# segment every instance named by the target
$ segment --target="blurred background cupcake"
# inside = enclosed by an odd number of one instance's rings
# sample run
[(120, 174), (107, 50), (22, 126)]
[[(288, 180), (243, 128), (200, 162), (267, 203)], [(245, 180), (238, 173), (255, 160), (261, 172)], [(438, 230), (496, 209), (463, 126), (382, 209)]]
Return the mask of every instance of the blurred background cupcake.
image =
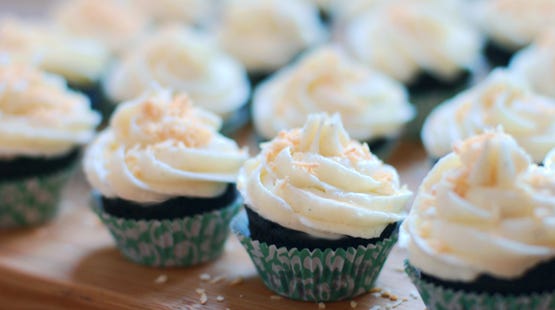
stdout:
[(249, 74), (253, 86), (263, 79), (269, 74), (290, 62), (294, 57), (307, 48), (325, 40), (326, 34), (324, 26), (319, 20), (317, 7), (309, 1), (252, 0), (223, 0), (221, 10), (221, 16), (214, 30), (222, 47), (245, 66)]
[(513, 54), (515, 52), (533, 42), (544, 30), (555, 26), (555, 2), (551, 0), (480, 0), (475, 2), (473, 9), (473, 16), (482, 30), (488, 35), (488, 40), (485, 51), (489, 61), (492, 66), (506, 66)]
[(467, 18), (464, 2), (455, 1), (416, 0), (396, 0), (392, 1), (375, 1), (375, 4), (367, 5), (367, 10), (348, 21), (337, 38), (356, 59), (374, 69), (378, 70), (403, 83), (408, 87), (412, 102), (418, 107), (418, 116), (409, 130), (417, 135), (424, 118), (433, 107), (459, 90), (467, 86), (473, 71), (480, 67), (481, 53), (483, 39), (479, 31)]
[[(275, 139), (261, 145), (261, 153), (245, 163), (239, 174), (238, 188), (244, 198), (247, 216), (241, 214), (232, 221), (232, 228), (248, 252), (265, 284), (270, 289), (288, 298), (311, 301), (332, 301), (350, 298), (366, 292), (371, 288), (397, 236), (397, 225), (404, 219), (405, 207), (412, 193), (400, 183), (396, 170), (392, 167), (384, 164), (370, 152), (368, 146), (351, 139), (342, 125), (339, 115), (330, 117), (322, 113), (310, 115), (303, 127), (281, 132)], [(300, 265), (293, 262), (307, 262)]]
[(219, 49), (213, 41), (203, 33), (183, 27), (175, 26), (169, 26), (158, 30), (145, 37), (138, 45), (130, 49), (122, 59), (116, 63), (104, 81), (104, 89), (111, 102), (115, 104), (132, 99), (140, 95), (154, 84), (180, 92), (186, 92), (197, 105), (215, 113), (224, 119), (224, 132), (230, 133), (238, 129), (248, 121), (249, 115), (247, 104), (250, 93), (250, 89), (246, 71), (240, 63)]
[(240, 149), (234, 141), (218, 134), (221, 119), (213, 113), (193, 106), (189, 98), (184, 94), (174, 95), (169, 91), (161, 91), (147, 94), (119, 106), (112, 117), (109, 127), (103, 131), (88, 149), (84, 161), (84, 169), (88, 180), (94, 189), (93, 195), (94, 210), (108, 227), (123, 255), (134, 262), (152, 266), (188, 266), (214, 259), (220, 255), (228, 235), (228, 224), (242, 203), (234, 184), (240, 167), (248, 155), (246, 150)]
[(548, 151), (555, 146), (555, 100), (535, 93), (522, 78), (505, 70), (497, 69), (484, 81), (436, 107), (426, 120), (422, 132), (422, 140), (428, 153), (434, 161), (451, 152), (452, 147), (455, 143), (480, 133), (486, 129), (502, 126), (507, 133), (512, 135), (518, 142), (532, 157), (536, 163), (540, 163)]
[(56, 213), (62, 188), (69, 177), (73, 167), (79, 156), (79, 147), (91, 140), (95, 130), (101, 119), (99, 114), (91, 110), (88, 98), (67, 88), (65, 81), (61, 77), (44, 73), (33, 67), (16, 64), (0, 63), (0, 228), (41, 224), (52, 218)]
[(555, 214), (553, 206), (555, 202), (555, 174), (547, 168), (537, 166), (512, 137), (500, 131), (490, 131), (458, 143), (454, 152), (441, 159), (425, 178), (417, 194), (409, 215), (403, 224), (402, 236), (408, 247), (407, 271), (429, 309), (553, 309), (555, 303)]
[(296, 62), (279, 71), (258, 86), (253, 98), (253, 118), (256, 131), (263, 139), (268, 140), (277, 136), (280, 131), (300, 127), (304, 124), (309, 114), (323, 112), (339, 114), (349, 135), (354, 139), (367, 142), (372, 152), (383, 159), (404, 127), (415, 115), (414, 109), (408, 101), (407, 91), (402, 84), (378, 72), (372, 70), (350, 59), (336, 46), (326, 46), (308, 52)]
[(218, 9), (218, 0), (159, 0), (155, 1), (149, 0), (128, 0), (132, 6), (139, 9), (152, 18), (157, 25), (162, 25), (170, 23), (181, 23), (187, 25), (202, 27), (209, 26), (211, 22), (214, 22)]

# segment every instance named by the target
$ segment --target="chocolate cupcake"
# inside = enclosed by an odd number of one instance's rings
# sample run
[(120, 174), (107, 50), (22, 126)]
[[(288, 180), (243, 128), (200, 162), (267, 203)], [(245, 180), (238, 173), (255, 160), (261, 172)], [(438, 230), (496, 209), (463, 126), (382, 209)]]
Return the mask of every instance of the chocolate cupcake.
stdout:
[(222, 51), (204, 34), (181, 27), (174, 26), (161, 29), (149, 35), (137, 46), (131, 49), (114, 67), (104, 82), (105, 92), (113, 103), (117, 103), (135, 98), (154, 84), (180, 92), (186, 92), (197, 105), (215, 113), (224, 119), (224, 133), (230, 133), (238, 129), (248, 121), (248, 112), (247, 103), (250, 92), (249, 85), (245, 69), (234, 59)]
[(225, 0), (222, 6), (220, 22), (215, 26), (215, 31), (221, 46), (246, 67), (253, 87), (268, 75), (291, 61), (294, 57), (307, 48), (321, 42), (325, 39), (325, 28), (319, 20), (317, 7), (308, 1), (253, 0)]
[(487, 79), (436, 107), (426, 120), (422, 130), (422, 140), (427, 152), (433, 159), (437, 159), (449, 153), (454, 143), (480, 133), (486, 129), (502, 126), (506, 132), (512, 135), (518, 142), (532, 157), (536, 163), (540, 163), (548, 151), (555, 146), (555, 100), (534, 93), (522, 78), (505, 70), (497, 69), (490, 74)]
[(405, 126), (415, 116), (414, 108), (409, 104), (407, 90), (398, 82), (378, 72), (373, 71), (352, 60), (336, 47), (329, 46), (319, 48), (306, 54), (297, 62), (281, 70), (267, 80), (256, 89), (253, 99), (253, 116), (256, 132), (265, 139), (275, 138), (281, 130), (301, 127), (309, 114), (320, 112), (335, 113), (339, 114), (349, 135), (356, 140), (367, 142), (373, 154), (377, 154), (383, 159)]
[(0, 228), (37, 225), (48, 221), (56, 214), (62, 187), (70, 176), (74, 164), (78, 158), (80, 145), (87, 143), (93, 137), (95, 127), (100, 123), (100, 116), (91, 110), (88, 99), (84, 96), (68, 89), (63, 78), (42, 72), (35, 68), (16, 64), (0, 64)]
[[(270, 142), (263, 144), (261, 153), (245, 163), (239, 175), (238, 187), (245, 200), (247, 215), (243, 213), (233, 221), (231, 227), (247, 250), (266, 286), (277, 293), (293, 299), (312, 301), (331, 301), (351, 298), (366, 292), (371, 288), (397, 236), (397, 225), (404, 219), (404, 208), (412, 193), (400, 185), (397, 173), (393, 167), (384, 164), (370, 152), (367, 145), (351, 140), (337, 115), (330, 117), (323, 114), (310, 115), (304, 127), (282, 132)], [(310, 262), (301, 265), (295, 262)]]
[(369, 9), (346, 24), (339, 38), (349, 52), (361, 62), (390, 76), (406, 85), (409, 91), (411, 99), (418, 109), (418, 116), (410, 126), (410, 132), (417, 135), (425, 117), (433, 107), (467, 86), (473, 71), (480, 66), (482, 39), (480, 32), (467, 20), (464, 6), (456, 1), (420, 1), (400, 0), (398, 1), (383, 1), (372, 5)]
[(454, 152), (441, 159), (425, 178), (419, 190), (409, 215), (403, 225), (402, 234), (408, 248), (407, 271), (420, 293), (428, 309), (552, 309), (555, 305), (555, 231), (552, 224), (555, 214), (553, 207), (555, 200), (555, 176), (552, 170), (532, 163), (531, 158), (512, 137), (498, 130), (472, 137), (457, 144)]
[(192, 106), (191, 102), (186, 95), (174, 95), (169, 91), (159, 91), (122, 104), (116, 110), (107, 129), (103, 131), (87, 151), (84, 161), (84, 168), (87, 178), (93, 187), (94, 210), (110, 230), (122, 254), (132, 261), (152, 266), (188, 266), (214, 259), (222, 253), (223, 245), (227, 238), (229, 222), (240, 206), (241, 200), (233, 184), (240, 166), (248, 156), (246, 150), (240, 150), (235, 142), (219, 134), (221, 119), (213, 113)]

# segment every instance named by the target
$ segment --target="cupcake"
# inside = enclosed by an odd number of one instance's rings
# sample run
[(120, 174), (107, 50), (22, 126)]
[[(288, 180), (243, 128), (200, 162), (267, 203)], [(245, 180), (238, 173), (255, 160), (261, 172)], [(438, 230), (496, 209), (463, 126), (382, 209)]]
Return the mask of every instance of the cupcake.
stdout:
[(188, 24), (186, 25), (206, 26), (215, 17), (216, 9), (216, 0), (160, 0), (156, 1), (148, 0), (131, 0), (131, 3), (140, 9), (144, 11), (144, 13), (152, 17), (157, 24), (161, 24), (178, 22)]
[(309, 114), (321, 112), (337, 113), (341, 116), (346, 130), (353, 139), (367, 142), (374, 154), (386, 149), (387, 144), (398, 137), (404, 125), (414, 117), (414, 108), (409, 104), (407, 91), (401, 84), (386, 76), (363, 66), (348, 58), (342, 51), (335, 47), (328, 46), (317, 49), (305, 55), (297, 62), (281, 70), (259, 85), (253, 97), (253, 120), (257, 132), (264, 140), (276, 137), (281, 130), (302, 127)]
[(90, 96), (91, 102), (94, 108), (101, 109), (102, 102), (98, 88), (100, 78), (108, 64), (110, 56), (109, 51), (101, 44), (94, 40), (69, 34), (69, 33), (50, 24), (26, 22), (22, 20), (12, 19), (3, 19), (0, 23), (0, 57), (7, 58), (12, 62), (18, 62), (24, 64), (31, 64), (45, 71), (63, 76), (72, 88), (83, 92)]
[(246, 213), (242, 213), (233, 220), (231, 226), (248, 252), (265, 285), (278, 294), (294, 299), (309, 301), (332, 301), (350, 298), (366, 292), (371, 288), (391, 248), (396, 243), (398, 226), (404, 217), (404, 208), (412, 193), (399, 183), (398, 175), (394, 168), (383, 163), (371, 153), (367, 145), (350, 139), (338, 115), (313, 114), (309, 116), (304, 127), (282, 132), (273, 140), (263, 144), (261, 153), (245, 163), (239, 174), (238, 187), (245, 201)]
[(514, 52), (526, 46), (534, 41), (545, 29), (555, 26), (555, 2), (551, 0), (489, 0), (487, 1), (476, 1), (474, 8), (474, 15), (477, 20), (477, 22), (489, 38), (485, 51), (489, 61), (494, 66), (503, 66), (507, 65)]
[(78, 159), (80, 145), (87, 143), (93, 137), (95, 128), (100, 121), (100, 116), (90, 109), (88, 99), (84, 96), (68, 89), (64, 81), (61, 77), (45, 73), (31, 67), (15, 64), (0, 64), (0, 228), (28, 226), (41, 224), (53, 218), (57, 211), (62, 187), (70, 176), (73, 165)]
[(533, 90), (548, 97), (555, 98), (555, 82), (553, 78), (553, 72), (555, 72), (555, 28), (544, 33), (541, 37), (528, 47), (518, 52), (511, 60), (509, 69), (519, 75), (529, 83)]
[(222, 9), (221, 21), (216, 27), (216, 34), (222, 47), (242, 63), (248, 71), (253, 85), (262, 80), (270, 73), (290, 62), (295, 56), (308, 47), (312, 46), (324, 40), (325, 36), (325, 29), (319, 20), (317, 7), (308, 1), (253, 0), (225, 0)]
[(555, 208), (555, 175), (552, 170), (537, 166), (512, 137), (498, 130), (469, 138), (457, 144), (453, 152), (441, 159), (425, 178), (417, 194), (409, 215), (403, 224), (403, 235), (408, 251), (407, 272), (417, 288), (428, 309), (553, 309), (555, 305)]
[(248, 112), (247, 103), (250, 91), (246, 72), (239, 62), (220, 50), (208, 37), (199, 32), (179, 27), (172, 26), (164, 28), (152, 34), (143, 40), (139, 45), (132, 49), (116, 64), (104, 81), (104, 89), (111, 102), (116, 103), (133, 99), (154, 84), (180, 92), (187, 92), (196, 105), (211, 111), (217, 114), (224, 119), (224, 129), (226, 133), (232, 132), (247, 122), (248, 118)]
[(419, 115), (412, 126), (412, 132), (418, 132), (425, 117), (433, 107), (466, 86), (471, 76), (471, 72), (479, 66), (481, 56), (482, 36), (465, 17), (463, 6), (454, 1), (410, 0), (398, 0), (394, 1), (379, 1), (364, 13), (353, 19), (346, 25), (340, 40), (354, 57), (363, 63), (386, 74), (403, 83), (408, 87), (412, 102), (418, 107)]
[(147, 14), (128, 1), (124, 0), (65, 0), (51, 12), (53, 21), (62, 28), (73, 34), (92, 38), (100, 42), (110, 50), (114, 54), (120, 54), (137, 40), (147, 29), (150, 25), (151, 21)]
[(489, 128), (494, 128), (501, 125), (507, 133), (512, 135), (518, 142), (532, 157), (536, 163), (540, 163), (548, 151), (555, 146), (555, 100), (534, 93), (520, 77), (505, 70), (497, 69), (490, 74), (487, 79), (474, 87), (463, 92), (435, 108), (426, 120), (422, 130), (422, 140), (428, 154), (435, 160), (451, 152), (451, 148), (454, 143), (480, 133)]
[(235, 142), (219, 134), (221, 119), (215, 114), (193, 106), (186, 95), (174, 95), (169, 91), (147, 94), (119, 106), (112, 117), (109, 125), (88, 148), (84, 160), (84, 169), (87, 179), (93, 188), (93, 209), (107, 226), (124, 256), (134, 262), (151, 266), (187, 266), (204, 262), (217, 258), (221, 253), (228, 234), (228, 224), (242, 203), (234, 185), (238, 171), (247, 156), (246, 150), (240, 149)]

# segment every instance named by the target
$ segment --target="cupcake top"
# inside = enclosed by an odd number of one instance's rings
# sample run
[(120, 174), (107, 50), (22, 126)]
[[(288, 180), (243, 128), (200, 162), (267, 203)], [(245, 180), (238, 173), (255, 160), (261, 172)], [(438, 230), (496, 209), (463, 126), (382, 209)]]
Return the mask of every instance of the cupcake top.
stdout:
[(555, 72), (555, 29), (551, 29), (551, 31), (547, 31), (532, 45), (518, 52), (512, 59), (510, 65), (510, 69), (524, 78), (532, 87), (537, 92), (544, 95), (555, 98), (555, 81), (553, 78), (553, 72)]
[(0, 57), (7, 57), (13, 62), (20, 62), (24, 64), (33, 64), (43, 70), (63, 76), (69, 83), (77, 85), (87, 85), (99, 80), (109, 61), (109, 51), (102, 45), (96, 41), (72, 35), (62, 30), (47, 24), (30, 23), (14, 19), (5, 19), (0, 22)]
[(74, 148), (90, 141), (94, 134), (95, 128), (99, 123), (101, 119), (99, 114), (91, 110), (89, 100), (84, 96), (68, 89), (64, 81), (61, 77), (41, 72), (35, 68), (14, 64), (0, 64), (0, 158), (13, 158), (21, 156), (36, 157), (51, 157), (63, 155), (69, 152)]
[(308, 1), (253, 0), (226, 0), (223, 10), (222, 22), (218, 25), (217, 34), (223, 48), (244, 64), (249, 72), (265, 72), (272, 71), (286, 64), (297, 54), (307, 47), (311, 46), (323, 40), (325, 36), (323, 25), (319, 22), (317, 7)]
[(521, 78), (501, 69), (497, 69), (482, 83), (437, 106), (427, 118), (422, 128), (422, 139), (427, 152), (434, 157), (440, 157), (450, 152), (454, 143), (480, 133), (485, 129), (502, 125), (506, 132), (512, 135), (518, 142), (532, 157), (535, 162), (540, 163), (548, 151), (555, 146), (555, 101), (534, 93)]
[(337, 114), (332, 117), (321, 114), (314, 114), (309, 116), (304, 127), (281, 132), (274, 140), (261, 144), (262, 152), (245, 163), (239, 174), (238, 187), (243, 196), (246, 205), (263, 217), (287, 228), (301, 231), (322, 238), (335, 239), (345, 236), (368, 238), (378, 237), (388, 224), (400, 221), (404, 218), (404, 208), (412, 193), (399, 183), (398, 174), (394, 168), (383, 163), (371, 153), (367, 145), (350, 139)]
[(555, 148), (553, 148), (546, 156), (544, 159), (543, 163), (544, 167), (554, 170), (555, 170)]
[(418, 192), (409, 215), (403, 224), (402, 235), (407, 242), (409, 262), (426, 273), (445, 280), (471, 281), (483, 274), (505, 279), (520, 277), (529, 269), (542, 262), (555, 258), (555, 175), (552, 170), (532, 164), (530, 157), (512, 137), (500, 131), (490, 131), (458, 143), (452, 153), (440, 160), (425, 178)]
[(195, 197), (216, 197), (224, 191), (228, 183), (234, 183), (240, 167), (248, 155), (245, 149), (240, 149), (234, 141), (217, 133), (221, 124), (221, 119), (213, 113), (194, 107), (188, 97), (182, 94), (174, 96), (168, 91), (159, 91), (122, 104), (117, 109), (112, 117), (109, 127), (103, 131), (87, 150), (84, 160), (84, 170), (91, 185), (106, 197), (117, 197), (147, 205), (182, 196)]
[(225, 118), (241, 106), (246, 104), (249, 94), (249, 86), (245, 70), (237, 61), (221, 51), (206, 37), (197, 32), (177, 27), (169, 27), (152, 34), (124, 57), (113, 69), (105, 81), (105, 88), (108, 95), (115, 102), (129, 100), (138, 96), (146, 89), (155, 84), (177, 91), (187, 92), (196, 104), (213, 112)]
[(501, 46), (512, 50), (516, 50), (530, 43), (543, 31), (547, 28), (555, 26), (555, 2), (551, 0), (490, 0), (488, 1), (477, 1), (474, 10), (474, 15), (481, 26), (494, 42)]
[(403, 86), (397, 82), (352, 61), (338, 49), (333, 47), (324, 47), (307, 54), (297, 63), (283, 69), (259, 86), (253, 98), (253, 117), (257, 132), (266, 138), (273, 138), (283, 129), (301, 127), (309, 114), (320, 112), (339, 112), (347, 132), (356, 140), (367, 141), (379, 137), (397, 135), (404, 124), (414, 117), (414, 108), (408, 102), (407, 93)]
[(132, 3), (136, 5), (147, 14), (154, 18), (158, 23), (177, 22), (183, 22), (187, 24), (194, 24), (198, 25), (205, 24), (212, 16), (215, 12), (215, 0), (159, 0), (155, 1), (151, 0), (132, 0)]
[(115, 53), (119, 53), (126, 48), (145, 31), (148, 26), (150, 21), (146, 14), (128, 1), (124, 0), (77, 0), (67, 1), (67, 0), (54, 10), (53, 15), (54, 21), (69, 32), (79, 35), (90, 37), (95, 39), (102, 43)]
[(381, 1), (363, 14), (354, 19), (345, 27), (343, 40), (348, 50), (358, 59), (373, 68), (377, 69), (402, 82), (407, 83), (413, 82), (419, 74), (423, 71), (443, 80), (452, 80), (464, 70), (470, 70), (480, 57), (480, 52), (483, 40), (480, 34), (466, 19), (462, 12), (462, 8), (453, 1), (409, 0), (396, 0), (392, 1)]

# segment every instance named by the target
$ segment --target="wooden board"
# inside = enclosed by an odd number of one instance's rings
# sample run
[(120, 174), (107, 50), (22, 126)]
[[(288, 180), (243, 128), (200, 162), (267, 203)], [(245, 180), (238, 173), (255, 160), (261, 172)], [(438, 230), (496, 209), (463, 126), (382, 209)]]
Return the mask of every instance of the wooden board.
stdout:
[[(0, 231), (0, 309), (61, 309), (232, 309), (320, 309), (315, 303), (301, 302), (278, 298), (263, 285), (246, 253), (234, 236), (230, 237), (223, 256), (216, 261), (191, 268), (156, 269), (137, 265), (127, 261), (119, 254), (108, 232), (88, 207), (88, 187), (80, 170), (65, 189), (60, 216), (50, 224), (37, 228)], [(355, 309), (425, 309), (417, 293), (402, 269), (402, 263), (406, 253), (401, 249), (394, 248), (375, 286), (395, 296), (390, 298), (380, 292), (370, 293), (354, 299), (357, 304)], [(403, 142), (397, 148), (389, 161), (399, 169), (403, 181), (414, 191), (429, 167), (424, 152), (419, 144), (414, 142)], [(351, 301), (326, 303), (326, 309), (351, 309)], [(204, 289), (208, 298), (207, 304), (200, 305), (200, 297), (196, 289)], [(252, 141), (245, 133), (241, 140), (251, 145)], [(201, 280), (201, 275), (210, 276), (210, 280)]]

